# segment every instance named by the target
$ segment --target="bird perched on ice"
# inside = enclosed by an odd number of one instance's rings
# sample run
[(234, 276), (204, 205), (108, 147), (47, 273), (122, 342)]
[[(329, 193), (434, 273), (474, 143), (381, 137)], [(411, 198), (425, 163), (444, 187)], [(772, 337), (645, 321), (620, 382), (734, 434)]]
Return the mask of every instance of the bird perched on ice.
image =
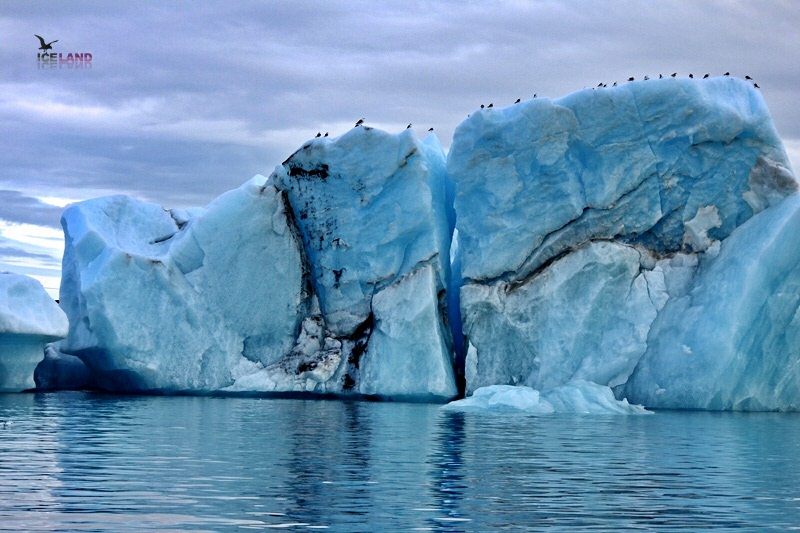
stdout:
[(481, 104), (480, 108), (483, 109), (485, 108), (484, 104)]
[(759, 89), (760, 89), (760, 88), (757, 83), (755, 83), (753, 84), (754, 88)]
[(329, 133), (327, 132), (326, 132), (323, 137), (328, 137)]
[(434, 128), (432, 127), (430, 128), (429, 128), (428, 132), (433, 132), (434, 130)]
[(672, 75), (671, 73), (671, 77), (674, 78), (677, 76), (677, 73), (673, 73)]
[(322, 135), (321, 132), (318, 132), (315, 137), (316, 138), (322, 137), (320, 136)]
[(704, 75), (703, 78), (704, 79), (705, 79), (709, 78), (709, 74), (708, 73)]
[(491, 108), (493, 107), (493, 103), (491, 103), (486, 107)]
[(411, 129), (412, 125), (413, 124), (409, 123), (406, 129)]
[(363, 119), (360, 119), (356, 122), (355, 127), (357, 127), (361, 126), (364, 122), (365, 119), (361, 118)]
[(724, 72), (724, 76), (730, 76), (730, 72), (726, 72), (725, 74)]
[(645, 80), (645, 81), (650, 79), (649, 76), (645, 75), (643, 79)]
[(663, 78), (662, 74), (659, 74), (659, 79), (662, 79)]
[(520, 103), (521, 99), (519, 98), (513, 103), (517, 104)]
[(688, 77), (692, 79), (693, 79), (693, 74), (690, 73)]
[(634, 77), (629, 77), (628, 81), (630, 81), (628, 82), (634, 81)]
[(748, 75), (746, 75), (745, 78), (747, 80), (752, 80), (752, 78)]

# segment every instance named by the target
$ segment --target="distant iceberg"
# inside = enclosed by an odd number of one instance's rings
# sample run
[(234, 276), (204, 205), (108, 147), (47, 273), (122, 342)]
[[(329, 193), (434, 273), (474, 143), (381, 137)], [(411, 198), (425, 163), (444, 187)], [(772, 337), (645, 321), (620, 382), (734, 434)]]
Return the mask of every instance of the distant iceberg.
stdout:
[(67, 317), (38, 281), (26, 276), (8, 273), (0, 273), (0, 392), (17, 392), (35, 387), (34, 370), (44, 356), (45, 345), (50, 342), (67, 337), (68, 325)]

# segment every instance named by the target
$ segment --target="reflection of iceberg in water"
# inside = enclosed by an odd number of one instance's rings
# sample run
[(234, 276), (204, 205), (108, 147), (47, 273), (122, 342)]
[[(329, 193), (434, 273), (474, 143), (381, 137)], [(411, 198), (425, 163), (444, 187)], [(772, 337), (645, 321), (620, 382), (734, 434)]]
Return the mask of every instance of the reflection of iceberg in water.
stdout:
[(434, 441), (435, 447), (428, 460), (433, 495), (433, 499), (438, 507), (436, 515), (431, 517), (430, 521), (435, 523), (437, 527), (447, 528), (452, 522), (471, 521), (463, 515), (461, 505), (467, 485), (465, 478), (463, 455), (466, 438), (466, 422), (464, 412), (443, 412), (439, 419), (440, 423), (438, 431)]
[(56, 438), (60, 424), (59, 413), (53, 411), (45, 395), (0, 394), (0, 421), (11, 420), (13, 424), (5, 428), (0, 424), (0, 501), (0, 523), (5, 527), (16, 527), (20, 529), (36, 529), (57, 530), (57, 521), (52, 519), (52, 515), (61, 511), (61, 506), (56, 495), (61, 486), (58, 476), (62, 470), (57, 460), (61, 445)]

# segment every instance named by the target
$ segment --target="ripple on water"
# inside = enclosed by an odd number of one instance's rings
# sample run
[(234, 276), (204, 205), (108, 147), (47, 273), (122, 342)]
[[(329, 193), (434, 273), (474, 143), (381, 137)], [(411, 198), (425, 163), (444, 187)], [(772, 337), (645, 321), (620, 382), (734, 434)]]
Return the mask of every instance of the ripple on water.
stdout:
[(15, 422), (0, 432), (0, 531), (122, 531), (126, 530), (191, 531), (266, 529), (355, 531), (400, 530), (457, 531), (574, 529), (579, 530), (676, 530), (791, 529), (800, 525), (800, 416), (788, 414), (732, 414), (660, 412), (650, 417), (502, 417), (444, 412), (430, 405), (253, 399), (249, 398), (136, 397), (81, 393), (0, 395), (0, 419)]

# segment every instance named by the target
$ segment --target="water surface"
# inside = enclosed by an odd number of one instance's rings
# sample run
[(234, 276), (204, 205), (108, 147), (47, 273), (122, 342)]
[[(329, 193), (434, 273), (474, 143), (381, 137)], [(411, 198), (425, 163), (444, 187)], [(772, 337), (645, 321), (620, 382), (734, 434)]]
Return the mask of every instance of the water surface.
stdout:
[(660, 412), (652, 416), (589, 416), (495, 417), (479, 414), (442, 412), (435, 405), (243, 398), (181, 397), (134, 397), (86, 393), (0, 394), (0, 418), (14, 423), (0, 432), (0, 531), (238, 531), (271, 529), (349, 531), (648, 530), (783, 530), (800, 527), (800, 415), (681, 412)]

